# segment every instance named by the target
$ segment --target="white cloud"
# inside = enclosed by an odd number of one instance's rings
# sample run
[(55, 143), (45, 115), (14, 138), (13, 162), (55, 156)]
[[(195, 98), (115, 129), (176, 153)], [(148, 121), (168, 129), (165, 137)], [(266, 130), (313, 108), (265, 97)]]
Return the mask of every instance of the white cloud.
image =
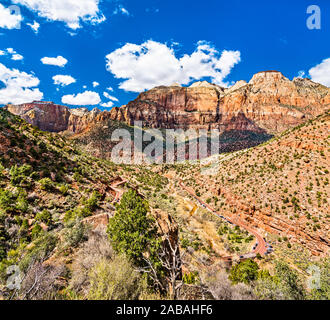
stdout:
[(94, 81), (93, 84), (93, 86), (94, 88), (100, 85), (98, 82)]
[(13, 0), (14, 3), (23, 5), (33, 11), (37, 12), (39, 16), (47, 19), (53, 21), (59, 21), (63, 22), (71, 29), (75, 30), (81, 27), (81, 22), (84, 22), (94, 24), (98, 24), (106, 20), (99, 8), (99, 4), (100, 0), (31, 0)]
[(22, 16), (18, 14), (11, 14), (11, 10), (10, 9), (5, 7), (1, 4), (0, 5), (0, 28), (10, 29), (14, 29), (19, 28), (20, 24), (23, 20)]
[(103, 93), (104, 97), (105, 97), (110, 100), (116, 102), (120, 101), (116, 98), (117, 97), (112, 96), (106, 92)]
[(41, 61), (43, 64), (56, 66), (63, 67), (67, 64), (68, 60), (61, 56), (59, 56), (55, 58), (49, 57), (45, 57), (41, 59)]
[(110, 101), (106, 103), (102, 103), (101, 106), (105, 108), (112, 108), (114, 106), (114, 102)]
[(25, 58), (21, 55), (16, 53), (15, 55), (14, 53), (11, 59), (16, 61), (21, 60), (23, 60)]
[(109, 87), (105, 89), (109, 91), (111, 92), (115, 91), (114, 90), (112, 87)]
[(116, 15), (117, 14), (121, 14), (125, 15), (130, 16), (130, 14), (128, 10), (121, 5), (119, 5), (114, 11), (113, 13)]
[(62, 103), (73, 105), (96, 105), (100, 103), (101, 101), (99, 94), (95, 92), (89, 91), (85, 91), (85, 92), (77, 94), (78, 95), (66, 95), (62, 97)]
[(0, 63), (0, 81), (4, 84), (4, 88), (0, 89), (0, 104), (7, 104), (9, 103), (18, 104), (31, 102), (35, 100), (41, 100), (43, 97), (43, 93), (39, 91), (37, 87), (40, 83), (39, 79), (32, 74), (29, 74), (25, 72), (22, 72), (16, 69), (9, 69), (4, 65)]
[(67, 86), (71, 84), (76, 82), (76, 79), (69, 75), (56, 75), (51, 78), (54, 80), (54, 84), (57, 85), (63, 86)]
[(309, 72), (312, 81), (325, 85), (325, 86), (330, 87), (330, 58), (326, 58), (328, 59), (325, 59), (319, 64), (309, 70)]
[(227, 87), (229, 84), (224, 81), (231, 71), (234, 66), (241, 61), (240, 55), (240, 51), (229, 51), (225, 50), (220, 53), (217, 49), (205, 42), (199, 42), (195, 51), (191, 55), (185, 54), (182, 58), (177, 58), (175, 54), (174, 49), (164, 44), (150, 40), (140, 45), (129, 43), (107, 55), (106, 57), (107, 63), (107, 70), (113, 74), (116, 78), (127, 79), (120, 84), (120, 88), (129, 91), (138, 92), (158, 86), (163, 85), (170, 85), (175, 82), (181, 84), (188, 84), (194, 80), (199, 80), (203, 78), (210, 78), (214, 83)]
[(16, 52), (13, 48), (8, 48), (4, 51), (5, 50), (0, 50), (0, 56), (9, 55), (11, 55), (11, 59), (15, 61), (22, 60), (24, 59), (24, 57)]
[(35, 20), (33, 24), (29, 23), (27, 23), (28, 27), (29, 25), (33, 31), (37, 34), (38, 34), (40, 26), (41, 25), (37, 22)]

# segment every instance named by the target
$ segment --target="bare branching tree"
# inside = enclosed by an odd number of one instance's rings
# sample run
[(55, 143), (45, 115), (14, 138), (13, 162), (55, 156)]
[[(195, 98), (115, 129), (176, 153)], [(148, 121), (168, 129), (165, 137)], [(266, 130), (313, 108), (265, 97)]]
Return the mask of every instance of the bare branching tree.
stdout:
[(46, 264), (42, 261), (38, 261), (30, 265), (23, 279), (19, 293), (18, 298), (24, 300), (42, 300), (51, 298), (50, 294), (57, 291), (59, 283), (58, 281), (60, 277), (65, 271), (65, 266), (55, 266)]
[(151, 278), (155, 284), (160, 290), (169, 292), (170, 298), (174, 300), (178, 298), (178, 294), (180, 290), (183, 285), (182, 278), (182, 263), (185, 253), (181, 254), (178, 242), (172, 243), (168, 234), (164, 236), (163, 243), (158, 253), (158, 258), (161, 264), (164, 271), (164, 278), (160, 277), (159, 273), (154, 266), (151, 260), (147, 258), (143, 258), (147, 265), (145, 268), (139, 270), (143, 272), (148, 273)]

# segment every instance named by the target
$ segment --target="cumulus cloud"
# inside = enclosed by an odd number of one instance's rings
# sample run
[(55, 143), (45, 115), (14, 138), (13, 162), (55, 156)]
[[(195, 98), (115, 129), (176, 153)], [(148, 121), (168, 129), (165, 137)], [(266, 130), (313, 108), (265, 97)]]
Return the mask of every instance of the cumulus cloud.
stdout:
[(109, 91), (111, 92), (115, 91), (114, 90), (112, 87), (109, 87), (105, 89)]
[(328, 87), (330, 87), (330, 58), (326, 58), (328, 59), (325, 59), (319, 64), (309, 70), (309, 73), (312, 81), (322, 84)]
[(14, 60), (18, 61), (16, 60), (22, 60), (25, 58), (21, 55), (16, 53), (15, 55), (14, 53), (11, 59)]
[(53, 21), (59, 21), (63, 22), (71, 29), (75, 30), (81, 27), (81, 23), (84, 22), (94, 24), (98, 24), (106, 20), (99, 8), (99, 0), (28, 0), (13, 0), (14, 3), (24, 5), (29, 9), (38, 13), (39, 16), (47, 19)]
[(119, 100), (115, 97), (106, 92), (103, 93), (104, 97), (105, 97), (110, 100), (113, 101), (118, 102)]
[(98, 82), (94, 81), (93, 84), (93, 86), (94, 88), (100, 85)]
[(120, 88), (127, 91), (138, 92), (161, 85), (170, 85), (175, 82), (181, 84), (188, 84), (194, 80), (199, 80), (203, 78), (209, 78), (216, 84), (227, 87), (229, 83), (225, 82), (225, 78), (229, 75), (232, 69), (241, 59), (239, 51), (230, 51), (224, 50), (221, 53), (210, 44), (202, 41), (198, 43), (195, 51), (191, 54), (186, 54), (180, 58), (176, 57), (174, 49), (165, 44), (150, 40), (140, 45), (129, 43), (107, 55), (106, 58), (106, 67), (116, 78), (127, 79), (120, 84)]
[(14, 29), (19, 28), (20, 24), (23, 20), (22, 16), (19, 14), (12, 14), (10, 9), (5, 7), (1, 4), (0, 5), (0, 28), (10, 29)]
[(40, 100), (43, 98), (43, 94), (37, 87), (40, 83), (39, 79), (32, 74), (29, 74), (25, 72), (22, 72), (16, 69), (9, 69), (4, 65), (0, 63), (0, 80), (5, 87), (0, 90), (0, 104), (6, 104), (10, 103), (14, 104), (18, 104), (31, 102), (35, 100)]
[(99, 94), (95, 92), (89, 91), (85, 91), (85, 92), (77, 94), (78, 95), (66, 95), (62, 97), (62, 103), (68, 104), (71, 105), (78, 105), (82, 106), (91, 105), (96, 105), (100, 103), (101, 101)]
[(51, 57), (45, 57), (41, 59), (41, 61), (43, 64), (56, 66), (63, 67), (67, 64), (68, 60), (61, 56), (59, 56), (55, 58)]
[(105, 108), (112, 108), (114, 106), (114, 102), (110, 101), (106, 103), (102, 103), (101, 106)]
[(8, 48), (4, 51), (5, 50), (0, 50), (0, 56), (10, 55), (12, 60), (18, 61), (19, 60), (23, 60), (24, 58), (23, 56), (19, 54), (12, 48)]
[(31, 28), (34, 32), (34, 33), (38, 34), (40, 26), (41, 25), (37, 22), (35, 20), (33, 24), (29, 23), (26, 24), (31, 27)]
[(54, 84), (57, 85), (63, 86), (67, 86), (71, 84), (76, 82), (76, 79), (69, 75), (56, 75), (51, 78), (54, 80)]

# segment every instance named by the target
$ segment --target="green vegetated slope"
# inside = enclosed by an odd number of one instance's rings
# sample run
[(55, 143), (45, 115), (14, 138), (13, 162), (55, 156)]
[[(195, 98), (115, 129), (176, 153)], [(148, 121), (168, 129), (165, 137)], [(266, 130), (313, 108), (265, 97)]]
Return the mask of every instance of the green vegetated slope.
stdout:
[[(258, 217), (257, 213), (261, 212), (266, 216), (265, 220), (282, 221), (295, 229), (284, 231), (283, 226), (279, 227), (283, 234), (296, 230), (303, 232), (306, 236), (301, 243), (311, 243), (310, 247), (315, 253), (319, 252), (325, 254), (330, 242), (328, 229), (329, 225), (329, 205), (328, 201), (330, 189), (329, 182), (329, 162), (330, 152), (329, 139), (330, 117), (328, 112), (315, 119), (288, 131), (264, 144), (247, 150), (221, 156), (218, 161), (201, 169), (200, 165), (194, 167), (184, 166), (178, 167), (178, 175), (182, 177), (186, 183), (205, 199), (212, 202), (217, 210), (222, 211), (231, 215), (241, 213), (254, 217)], [(213, 170), (215, 174), (208, 176), (206, 170)], [(259, 214), (260, 220), (263, 216)]]
[[(173, 296), (168, 287), (169, 274), (160, 265), (158, 254), (160, 237), (152, 231), (156, 226), (154, 218), (146, 218), (151, 210), (169, 217), (166, 221), (175, 224), (170, 218), (179, 217), (180, 203), (174, 191), (177, 185), (164, 176), (167, 168), (155, 166), (121, 166), (91, 156), (80, 150), (75, 143), (59, 135), (42, 132), (0, 108), (0, 297), (16, 299), (159, 299)], [(202, 213), (195, 224), (188, 228), (189, 221), (179, 221), (180, 252), (186, 252), (188, 259), (183, 260), (182, 278), (185, 284), (180, 295), (184, 298), (200, 298), (204, 296), (217, 299), (276, 299), (287, 298), (291, 299), (314, 298), (323, 299), (329, 295), (327, 272), (330, 264), (323, 264), (321, 271), (325, 276), (320, 290), (308, 291), (300, 272), (291, 269), (285, 264), (279, 264), (271, 257), (254, 262), (250, 261), (235, 266), (228, 274), (223, 267), (209, 268), (208, 254), (213, 259), (216, 253), (208, 247), (208, 239), (198, 232), (206, 213)], [(112, 215), (118, 213), (123, 219), (112, 220), (107, 234), (104, 230), (92, 229), (81, 222), (84, 218), (104, 213)], [(119, 207), (113, 207), (113, 195), (107, 187), (120, 176), (127, 181), (129, 186), (122, 187), (126, 193)], [(6, 273), (9, 266), (19, 266), (23, 280), (19, 289), (8, 287), (10, 279)], [(144, 260), (147, 256), (157, 270), (160, 283), (136, 269), (145, 268)], [(136, 242), (127, 253), (126, 247), (132, 239), (131, 230), (139, 230), (143, 233), (136, 236)], [(226, 229), (223, 225), (218, 235), (227, 238)], [(133, 208), (135, 220), (130, 219), (130, 213)], [(244, 236), (235, 231), (235, 242), (238, 236)], [(142, 232), (140, 222), (145, 226), (143, 230), (151, 232)], [(200, 269), (195, 270), (196, 258)], [(133, 188), (139, 192), (128, 191)], [(180, 275), (176, 281), (182, 281)], [(204, 191), (200, 188), (202, 196)]]
[[(57, 134), (43, 132), (0, 108), (0, 299), (136, 299), (166, 297), (169, 293), (167, 281), (168, 274), (164, 272), (157, 259), (160, 240), (156, 221), (150, 214), (151, 208), (146, 200), (132, 188), (139, 187), (153, 193), (162, 191), (169, 181), (155, 173), (143, 174), (143, 167), (118, 166), (106, 160), (95, 158), (85, 153), (73, 142)], [(145, 267), (142, 254), (147, 253), (153, 257), (152, 261), (160, 279), (158, 285), (142, 271), (137, 273), (137, 269)], [(131, 186), (120, 186), (125, 192), (122, 206), (115, 207), (113, 190), (109, 187), (120, 179), (126, 179)], [(118, 214), (116, 226), (122, 225), (122, 229), (106, 233), (108, 216), (114, 216), (115, 211), (123, 212), (123, 218)], [(19, 288), (15, 287), (17, 273), (7, 274), (8, 270), (17, 270), (20, 269), (22, 282)], [(101, 218), (96, 229), (85, 220), (93, 216)], [(132, 247), (130, 253), (122, 248), (125, 241)], [(131, 219), (130, 213), (136, 209), (135, 219)], [(148, 228), (158, 231), (150, 232), (150, 238), (146, 233)], [(128, 240), (134, 233), (135, 244)], [(141, 210), (139, 203), (145, 203), (145, 210)], [(155, 243), (153, 247), (148, 247), (151, 242)], [(144, 221), (143, 228), (139, 225)]]
[[(0, 108), (0, 271), (3, 276), (8, 265), (14, 265), (21, 262), (23, 257), (34, 248), (33, 242), (46, 235), (49, 239), (39, 243), (42, 254), (50, 254), (59, 243), (60, 239), (64, 235), (71, 232), (73, 237), (65, 246), (69, 249), (80, 242), (79, 231), (74, 224), (69, 224), (76, 218), (82, 219), (100, 213), (113, 211), (111, 204), (114, 196), (106, 189), (112, 181), (118, 176), (119, 170), (116, 166), (109, 162), (86, 155), (60, 135), (42, 132), (23, 121)], [(44, 244), (51, 247), (43, 248)]]
[[(286, 262), (299, 273), (305, 284), (308, 277), (307, 269), (317, 261), (323, 261), (325, 270), (329, 267), (328, 261), (329, 243), (329, 171), (329, 159), (330, 155), (329, 136), (330, 120), (328, 111), (322, 115), (282, 134), (261, 145), (242, 151), (220, 155), (218, 159), (210, 159), (208, 164), (203, 163), (197, 164), (186, 163), (173, 166), (165, 166), (164, 171), (175, 176), (175, 179), (182, 181), (219, 212), (226, 216), (234, 217), (239, 215), (256, 228), (263, 232), (274, 248), (275, 252), (258, 264), (274, 272), (277, 260)], [(204, 227), (211, 220), (204, 217)], [(227, 231), (221, 228), (220, 233), (227, 236)], [(329, 280), (325, 276), (323, 284)], [(316, 257), (319, 253), (323, 258)], [(264, 225), (267, 229), (263, 230)]]

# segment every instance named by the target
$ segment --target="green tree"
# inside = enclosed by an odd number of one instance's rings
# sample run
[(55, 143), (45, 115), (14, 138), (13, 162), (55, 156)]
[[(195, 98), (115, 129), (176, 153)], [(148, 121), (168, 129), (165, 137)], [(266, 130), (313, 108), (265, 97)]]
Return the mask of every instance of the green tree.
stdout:
[(108, 233), (114, 248), (117, 253), (125, 254), (137, 264), (139, 265), (143, 264), (143, 255), (148, 252), (150, 256), (156, 253), (158, 247), (157, 230), (155, 221), (149, 214), (149, 204), (144, 200), (133, 190), (130, 190), (124, 194), (119, 205), (117, 205), (115, 217), (109, 220)]
[(243, 283), (247, 284), (252, 281), (256, 280), (258, 277), (259, 266), (256, 262), (250, 259), (243, 261), (236, 265), (231, 269), (229, 279), (235, 284), (239, 283)]

